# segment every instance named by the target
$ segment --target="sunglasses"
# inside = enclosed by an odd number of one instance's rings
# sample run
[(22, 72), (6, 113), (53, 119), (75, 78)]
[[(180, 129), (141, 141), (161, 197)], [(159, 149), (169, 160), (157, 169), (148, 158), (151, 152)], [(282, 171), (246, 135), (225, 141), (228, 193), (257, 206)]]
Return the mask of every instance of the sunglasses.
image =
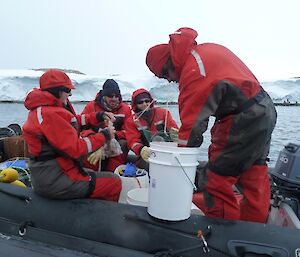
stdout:
[(138, 101), (137, 104), (143, 104), (145, 101), (145, 103), (149, 103), (152, 101), (149, 99), (143, 99), (145, 100)]
[(110, 94), (112, 95), (107, 95), (108, 98), (114, 98), (112, 97), (119, 98), (119, 95), (115, 94)]
[(66, 93), (70, 93), (71, 91), (71, 89), (64, 87), (62, 87), (61, 90), (62, 91)]

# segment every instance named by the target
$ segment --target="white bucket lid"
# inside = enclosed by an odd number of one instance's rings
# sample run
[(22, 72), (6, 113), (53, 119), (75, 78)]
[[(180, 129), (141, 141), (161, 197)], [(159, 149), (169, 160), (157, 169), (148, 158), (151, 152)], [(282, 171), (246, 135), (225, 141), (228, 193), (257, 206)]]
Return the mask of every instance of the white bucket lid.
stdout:
[(148, 188), (136, 188), (129, 191), (128, 190), (127, 197), (127, 202), (132, 205), (137, 205), (147, 207), (148, 205)]

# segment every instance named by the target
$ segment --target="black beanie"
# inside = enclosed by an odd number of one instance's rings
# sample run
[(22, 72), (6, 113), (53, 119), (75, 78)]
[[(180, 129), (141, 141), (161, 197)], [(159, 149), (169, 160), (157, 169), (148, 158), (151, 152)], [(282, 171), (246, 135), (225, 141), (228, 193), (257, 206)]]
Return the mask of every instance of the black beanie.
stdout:
[(113, 94), (120, 95), (121, 95), (120, 90), (118, 84), (115, 80), (111, 79), (107, 79), (104, 83), (103, 86), (102, 95), (104, 96), (108, 96)]

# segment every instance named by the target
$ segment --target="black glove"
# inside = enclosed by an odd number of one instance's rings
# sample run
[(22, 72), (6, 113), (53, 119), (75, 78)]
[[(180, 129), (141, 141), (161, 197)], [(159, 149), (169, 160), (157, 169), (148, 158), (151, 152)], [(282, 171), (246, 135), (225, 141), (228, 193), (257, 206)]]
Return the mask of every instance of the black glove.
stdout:
[(97, 112), (96, 115), (97, 120), (100, 122), (104, 122), (105, 120), (106, 115), (105, 112)]
[(101, 133), (105, 136), (106, 140), (107, 141), (111, 140), (111, 136), (110, 132), (108, 128), (104, 128), (106, 129), (103, 129), (99, 132)]
[(201, 192), (203, 191), (205, 186), (207, 182), (207, 172), (208, 162), (202, 161), (200, 161), (199, 164), (196, 169), (196, 173), (195, 184), (197, 188), (196, 192)]
[(124, 122), (124, 117), (118, 117), (117, 115), (116, 120), (113, 124), (116, 130), (118, 131), (122, 129), (122, 126)]

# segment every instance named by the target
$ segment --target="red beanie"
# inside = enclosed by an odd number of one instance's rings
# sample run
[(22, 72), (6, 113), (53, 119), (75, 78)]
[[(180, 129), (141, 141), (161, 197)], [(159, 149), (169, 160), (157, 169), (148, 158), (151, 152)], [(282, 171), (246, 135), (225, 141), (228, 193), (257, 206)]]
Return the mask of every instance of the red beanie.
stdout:
[(169, 46), (168, 44), (160, 44), (155, 46), (154, 46), (149, 49), (146, 58), (146, 63), (151, 72), (153, 72), (157, 77), (161, 77), (162, 73), (162, 69), (163, 67), (166, 63), (170, 55), (170, 51)]
[(65, 73), (60, 70), (52, 69), (50, 69), (47, 71), (41, 76), (39, 81), (40, 87), (41, 90), (45, 90), (58, 87), (63, 86), (70, 89), (74, 89), (72, 82), (66, 73)]

